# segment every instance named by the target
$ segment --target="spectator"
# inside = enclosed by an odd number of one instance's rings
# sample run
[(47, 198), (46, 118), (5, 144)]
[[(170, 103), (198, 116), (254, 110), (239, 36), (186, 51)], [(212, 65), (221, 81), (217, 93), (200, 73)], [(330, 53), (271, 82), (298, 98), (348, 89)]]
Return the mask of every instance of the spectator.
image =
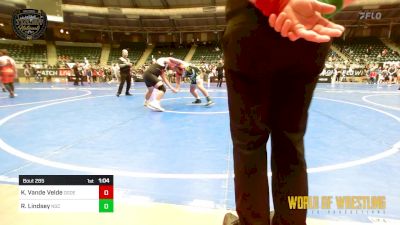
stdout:
[(395, 64), (391, 65), (388, 71), (389, 72), (390, 82), (392, 84), (396, 84), (397, 80), (395, 80), (397, 73), (396, 75), (397, 71), (395, 65), (393, 65)]
[(24, 74), (26, 82), (30, 82), (31, 70), (30, 65), (27, 63), (26, 63), (23, 65), (24, 69)]
[(377, 81), (377, 72), (373, 69), (371, 69), (369, 74), (370, 82), (371, 84), (375, 84)]

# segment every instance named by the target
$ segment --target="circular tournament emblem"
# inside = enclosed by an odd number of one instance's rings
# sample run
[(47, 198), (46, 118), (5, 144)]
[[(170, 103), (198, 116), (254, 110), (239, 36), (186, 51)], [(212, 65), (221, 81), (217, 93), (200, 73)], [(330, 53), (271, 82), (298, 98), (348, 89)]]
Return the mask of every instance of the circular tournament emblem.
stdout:
[(27, 9), (22, 9), (20, 10), (15, 10), (12, 17), (12, 21), (13, 29), (17, 36), (22, 39), (29, 40), (36, 39), (43, 35), (46, 30), (47, 26), (47, 16), (43, 10)]

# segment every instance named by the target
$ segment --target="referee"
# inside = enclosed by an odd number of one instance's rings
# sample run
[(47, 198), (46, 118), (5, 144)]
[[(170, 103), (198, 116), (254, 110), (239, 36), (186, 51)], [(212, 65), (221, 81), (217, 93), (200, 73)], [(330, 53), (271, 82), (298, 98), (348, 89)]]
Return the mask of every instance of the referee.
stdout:
[(131, 76), (130, 72), (132, 65), (128, 57), (128, 50), (124, 49), (122, 51), (122, 57), (119, 58), (118, 62), (120, 70), (120, 83), (118, 91), (116, 95), (118, 97), (119, 97), (122, 91), (125, 82), (126, 80), (127, 85), (125, 95), (127, 96), (131, 96), (130, 92), (129, 92), (131, 85)]

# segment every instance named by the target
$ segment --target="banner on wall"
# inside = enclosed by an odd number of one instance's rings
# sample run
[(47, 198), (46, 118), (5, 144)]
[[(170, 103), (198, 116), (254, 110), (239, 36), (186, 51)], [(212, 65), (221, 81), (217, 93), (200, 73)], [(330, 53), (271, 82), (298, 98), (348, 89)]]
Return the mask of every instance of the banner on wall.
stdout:
[(37, 69), (38, 76), (39, 75), (44, 76), (59, 77), (72, 76), (72, 73), (70, 69)]
[(54, 77), (58, 76), (58, 69), (37, 69), (37, 74), (41, 76), (46, 76), (44, 77), (49, 76)]
[(354, 76), (357, 77), (361, 77), (365, 75), (364, 70), (365, 69), (354, 69)]
[(332, 77), (334, 74), (334, 69), (332, 68), (325, 68), (319, 76), (318, 81), (318, 83), (331, 83)]

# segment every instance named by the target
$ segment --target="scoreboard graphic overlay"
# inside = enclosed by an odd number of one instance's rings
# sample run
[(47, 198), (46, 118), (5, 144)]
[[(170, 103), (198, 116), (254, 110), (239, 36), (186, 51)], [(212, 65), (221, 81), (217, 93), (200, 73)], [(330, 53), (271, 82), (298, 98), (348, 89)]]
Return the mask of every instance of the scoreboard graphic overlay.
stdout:
[(114, 198), (113, 175), (19, 175), (19, 209), (23, 212), (88, 212), (111, 213), (114, 211)]

